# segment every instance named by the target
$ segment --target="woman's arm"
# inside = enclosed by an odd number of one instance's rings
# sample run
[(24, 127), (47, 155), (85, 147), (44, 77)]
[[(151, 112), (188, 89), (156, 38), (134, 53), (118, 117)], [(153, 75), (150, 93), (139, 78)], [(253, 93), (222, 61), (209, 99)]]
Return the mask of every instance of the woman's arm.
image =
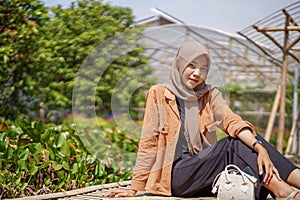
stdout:
[(105, 197), (132, 197), (136, 195), (137, 191), (143, 191), (147, 182), (150, 171), (155, 160), (157, 148), (158, 133), (159, 117), (160, 113), (159, 104), (160, 100), (157, 99), (157, 92), (154, 86), (147, 92), (146, 97), (146, 105), (141, 136), (140, 138), (139, 145), (135, 167), (133, 172), (133, 176), (130, 189), (117, 188), (109, 191), (104, 194)]
[(244, 128), (238, 135), (238, 138), (248, 146), (258, 153), (258, 159), (257, 159), (259, 174), (262, 175), (263, 173), (263, 171), (265, 171), (265, 175), (264, 180), (265, 184), (268, 184), (270, 181), (273, 175), (275, 174), (278, 179), (281, 180), (278, 170), (276, 169), (271, 160), (267, 151), (260, 142), (257, 142), (257, 140), (248, 128)]
[(157, 152), (157, 147), (159, 131), (159, 120), (162, 114), (161, 106), (162, 100), (158, 98), (160, 90), (154, 86), (147, 92), (146, 97), (146, 104), (144, 117), (142, 131), (140, 139), (138, 152), (132, 180), (131, 189), (139, 191), (143, 191), (146, 185), (150, 172), (155, 161), (156, 156)]
[(243, 120), (240, 116), (232, 112), (232, 111), (227, 104), (223, 98), (221, 93), (217, 89), (213, 89), (212, 94), (211, 100), (211, 104), (213, 111), (215, 119), (220, 122), (220, 128), (227, 133), (232, 137), (238, 138), (248, 146), (258, 153), (258, 159), (257, 161), (259, 173), (261, 176), (265, 170), (264, 183), (268, 184), (274, 173), (280, 181), (281, 179), (277, 170), (270, 159), (267, 150), (257, 141), (256, 137), (256, 133), (252, 124)]
[(225, 100), (224, 100), (220, 91), (216, 88), (215, 88), (211, 90), (210, 101), (210, 105), (213, 113), (213, 117), (214, 119), (217, 123), (217, 127), (224, 131), (225, 132), (232, 137), (236, 138), (237, 136), (243, 129), (248, 128), (255, 137), (256, 133), (254, 128), (252, 124), (248, 122), (243, 120), (240, 116), (234, 113), (227, 104)]

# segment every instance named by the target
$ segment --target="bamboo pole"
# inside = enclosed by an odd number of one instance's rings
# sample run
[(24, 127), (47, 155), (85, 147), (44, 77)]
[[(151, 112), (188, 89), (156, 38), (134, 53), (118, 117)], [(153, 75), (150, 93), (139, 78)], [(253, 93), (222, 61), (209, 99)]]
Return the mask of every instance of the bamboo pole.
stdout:
[(285, 155), (289, 155), (292, 144), (293, 139), (295, 134), (295, 132), (298, 122), (297, 123), (299, 116), (299, 106), (298, 109), (297, 114), (293, 121), (292, 128), (290, 132), (290, 134), (287, 145)]
[(284, 30), (293, 31), (300, 31), (300, 26), (287, 26), (285, 27), (270, 27), (262, 28), (258, 28), (258, 31), (266, 31), (270, 32), (275, 31), (286, 31)]
[(279, 123), (278, 128), (277, 145), (277, 149), (281, 154), (282, 152), (282, 150), (283, 146), (282, 146), (284, 134), (285, 124), (285, 109), (286, 91), (286, 78), (288, 62), (288, 55), (285, 51), (284, 53), (283, 64), (282, 69), (281, 88), (280, 107)]
[(280, 100), (281, 92), (281, 87), (279, 84), (278, 90), (277, 90), (275, 98), (270, 115), (266, 131), (265, 136), (265, 140), (268, 141), (270, 140), (270, 138), (272, 131), (276, 115), (276, 111), (277, 112)]
[[(286, 81), (289, 53), (289, 48), (288, 50), (289, 42), (289, 32), (290, 31), (286, 30), (284, 32), (284, 38), (283, 55), (282, 69), (281, 80), (281, 89), (280, 108), (280, 112), (278, 129), (277, 144), (277, 149), (281, 154), (282, 152), (283, 147), (282, 145), (284, 136), (285, 124), (285, 110), (286, 90)], [(289, 17), (287, 17), (286, 20), (285, 27), (287, 27), (289, 23)]]
[[(298, 150), (297, 154), (299, 157), (300, 153), (300, 138), (298, 134)], [(296, 122), (298, 123), (298, 127), (300, 127), (300, 121)]]

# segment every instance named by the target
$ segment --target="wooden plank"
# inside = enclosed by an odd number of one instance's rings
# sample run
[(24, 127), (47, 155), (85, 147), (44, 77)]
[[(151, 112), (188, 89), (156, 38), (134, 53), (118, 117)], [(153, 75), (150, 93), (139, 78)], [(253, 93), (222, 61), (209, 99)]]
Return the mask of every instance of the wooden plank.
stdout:
[(39, 200), (54, 199), (66, 197), (70, 196), (74, 196), (99, 190), (111, 188), (114, 188), (122, 186), (126, 186), (131, 184), (131, 181), (123, 181), (125, 182), (112, 183), (100, 185), (92, 186), (84, 188), (72, 190), (64, 192), (53, 193), (41, 195), (31, 196), (20, 198), (16, 198), (13, 200)]

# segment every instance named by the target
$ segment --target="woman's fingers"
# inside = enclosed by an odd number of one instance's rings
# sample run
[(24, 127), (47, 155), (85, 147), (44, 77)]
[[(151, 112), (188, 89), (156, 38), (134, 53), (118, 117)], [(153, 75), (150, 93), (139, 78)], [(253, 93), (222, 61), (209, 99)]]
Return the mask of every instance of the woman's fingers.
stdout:
[(258, 167), (259, 175), (262, 175), (263, 173), (263, 166), (262, 162), (258, 162)]
[(123, 193), (119, 190), (121, 189), (113, 189), (103, 194), (104, 197), (114, 197), (120, 193)]
[(115, 194), (114, 190), (111, 190), (103, 194), (104, 197), (110, 197), (115, 195)]
[(282, 180), (278, 171), (274, 166), (273, 172), (274, 171), (275, 174), (279, 181), (281, 181)]
[(264, 178), (264, 182), (267, 184), (269, 184), (270, 180), (272, 179), (273, 173), (272, 167), (268, 166), (267, 168), (266, 166), (266, 173)]
[(104, 197), (130, 197), (135, 196), (135, 192), (131, 190), (127, 189), (113, 189), (103, 194)]
[(274, 174), (276, 178), (280, 181), (282, 180), (278, 171), (273, 165), (272, 168), (271, 166), (269, 172), (266, 171), (265, 177), (264, 178), (264, 182), (267, 184), (269, 184), (271, 180), (274, 176)]
[(280, 181), (282, 180), (278, 171), (275, 166), (271, 163), (268, 165), (267, 166), (269, 167), (266, 167), (266, 172), (265, 176), (264, 181), (266, 184), (270, 184), (269, 183), (273, 177), (275, 175), (278, 180)]
[(130, 197), (131, 195), (126, 192), (121, 192), (117, 194), (116, 193), (115, 197)]
[(271, 163), (268, 161), (267, 161), (264, 166), (265, 168), (266, 173), (264, 178), (264, 182), (267, 184), (269, 184), (270, 181), (273, 175), (273, 167), (272, 163)]

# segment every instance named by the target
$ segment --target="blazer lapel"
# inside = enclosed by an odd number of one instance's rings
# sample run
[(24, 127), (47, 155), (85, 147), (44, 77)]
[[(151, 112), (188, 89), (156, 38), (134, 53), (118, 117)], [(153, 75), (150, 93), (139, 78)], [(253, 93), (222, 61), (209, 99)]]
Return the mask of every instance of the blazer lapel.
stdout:
[(176, 98), (174, 94), (173, 93), (172, 94), (170, 90), (166, 89), (165, 88), (165, 93), (164, 91), (165, 96), (168, 100), (168, 103), (171, 108), (178, 118), (178, 119), (180, 118), (178, 108), (176, 102)]

